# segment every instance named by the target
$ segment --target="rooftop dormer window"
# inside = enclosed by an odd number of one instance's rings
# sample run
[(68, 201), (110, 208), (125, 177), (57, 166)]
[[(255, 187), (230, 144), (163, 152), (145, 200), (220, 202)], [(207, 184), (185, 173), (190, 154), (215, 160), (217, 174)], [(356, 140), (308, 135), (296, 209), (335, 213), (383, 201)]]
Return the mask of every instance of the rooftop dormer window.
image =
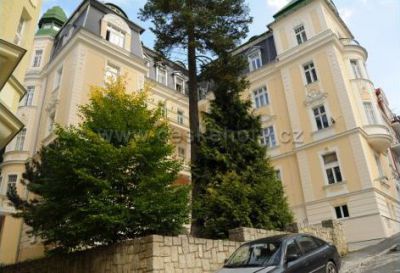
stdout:
[(120, 47), (124, 47), (125, 39), (125, 33), (117, 28), (109, 24), (107, 26), (106, 36), (106, 40)]
[(296, 38), (298, 45), (299, 45), (307, 41), (307, 37), (306, 32), (304, 26), (305, 25), (300, 25), (296, 27), (295, 26), (294, 30), (296, 37)]
[(261, 68), (262, 64), (262, 61), (261, 54), (260, 50), (255, 51), (251, 52), (248, 56), (249, 67), (250, 71), (253, 71), (258, 69)]
[(161, 66), (157, 66), (156, 69), (156, 78), (157, 82), (158, 82), (162, 84), (167, 85), (167, 70), (166, 68)]

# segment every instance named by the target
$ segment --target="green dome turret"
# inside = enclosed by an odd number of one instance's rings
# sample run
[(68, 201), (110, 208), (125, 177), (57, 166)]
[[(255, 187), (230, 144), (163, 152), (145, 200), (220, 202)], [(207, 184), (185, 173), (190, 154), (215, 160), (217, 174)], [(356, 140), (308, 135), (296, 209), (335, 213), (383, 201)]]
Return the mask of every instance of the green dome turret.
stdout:
[(67, 17), (65, 13), (62, 8), (58, 6), (54, 6), (46, 11), (43, 15), (39, 21), (39, 28), (36, 34), (37, 35), (49, 35), (54, 37), (57, 33), (63, 24), (67, 21)]

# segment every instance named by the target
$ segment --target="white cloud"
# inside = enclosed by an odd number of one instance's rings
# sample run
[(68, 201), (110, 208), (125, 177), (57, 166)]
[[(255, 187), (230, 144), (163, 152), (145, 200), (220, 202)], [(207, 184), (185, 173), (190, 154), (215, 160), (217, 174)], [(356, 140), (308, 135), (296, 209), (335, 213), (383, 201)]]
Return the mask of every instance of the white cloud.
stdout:
[(280, 9), (288, 3), (289, 3), (290, 0), (267, 0), (267, 4), (276, 10), (279, 10)]
[(342, 19), (347, 23), (348, 23), (348, 22), (353, 15), (353, 10), (349, 8), (340, 8), (339, 11), (339, 13)]

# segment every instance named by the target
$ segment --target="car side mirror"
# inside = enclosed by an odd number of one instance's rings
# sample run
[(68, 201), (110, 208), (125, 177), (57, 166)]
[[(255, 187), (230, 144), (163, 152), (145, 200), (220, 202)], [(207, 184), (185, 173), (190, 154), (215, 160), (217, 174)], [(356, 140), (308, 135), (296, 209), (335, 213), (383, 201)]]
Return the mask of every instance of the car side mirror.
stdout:
[(287, 263), (297, 260), (299, 257), (299, 255), (295, 254), (291, 254), (286, 256), (286, 261)]

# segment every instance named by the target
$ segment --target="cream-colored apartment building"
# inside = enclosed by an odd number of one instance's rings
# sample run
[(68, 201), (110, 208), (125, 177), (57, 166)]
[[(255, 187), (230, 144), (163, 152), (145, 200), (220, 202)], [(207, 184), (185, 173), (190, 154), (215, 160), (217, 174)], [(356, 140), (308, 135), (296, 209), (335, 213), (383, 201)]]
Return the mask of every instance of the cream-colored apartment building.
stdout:
[[(3, 159), (5, 146), (17, 135), (22, 137), (24, 124), (22, 119), (16, 114), (20, 101), (24, 96), (26, 92), (23, 84), (25, 75), (30, 59), (34, 34), (41, 7), (41, 0), (20, 0), (16, 1), (4, 0), (0, 0), (0, 107), (0, 154)], [(14, 255), (17, 243), (14, 236), (5, 235), (4, 231), (14, 230), (15, 225), (20, 225), (21, 221), (8, 217), (7, 205), (8, 201), (5, 196), (6, 185), (3, 179), (3, 175), (1, 172), (0, 177), (0, 263), (6, 263), (15, 261)]]
[[(16, 186), (20, 195), (27, 196), (26, 188), (20, 183), (27, 159), (35, 155), (42, 145), (46, 145), (54, 139), (54, 124), (65, 126), (79, 124), (78, 106), (88, 102), (90, 86), (103, 86), (109, 78), (121, 75), (126, 77), (128, 92), (138, 92), (147, 84), (150, 88), (149, 106), (155, 106), (162, 102), (165, 116), (169, 119), (173, 132), (173, 140), (176, 145), (176, 156), (188, 163), (190, 155), (190, 147), (188, 143), (188, 106), (186, 69), (182, 64), (159, 58), (154, 51), (142, 45), (140, 35), (144, 31), (141, 27), (129, 20), (126, 14), (116, 5), (103, 3), (96, 0), (83, 0), (68, 19), (61, 7), (54, 7), (45, 12), (39, 22), (39, 28), (34, 38), (32, 57), (28, 61), (29, 68), (25, 76), (24, 84), (27, 90), (27, 95), (18, 108), (18, 116), (26, 125), (21, 134), (7, 146), (1, 166), (2, 184), (1, 193), (5, 194), (9, 187)], [(26, 232), (30, 229), (20, 221), (7, 215), (15, 210), (5, 201), (0, 209), (6, 213), (2, 234), (0, 258), (2, 263), (11, 263), (43, 255), (43, 247), (38, 240), (29, 237)], [(191, 178), (187, 166), (181, 173), (178, 183), (188, 183)]]
[[(268, 153), (284, 186), (291, 207), (298, 223), (313, 224), (326, 219), (339, 219), (343, 223), (350, 249), (356, 249), (375, 242), (400, 231), (399, 166), (399, 122), (383, 103), (382, 95), (377, 97), (374, 85), (369, 78), (366, 66), (368, 51), (360, 45), (339, 15), (334, 3), (328, 0), (294, 0), (274, 15), (274, 21), (268, 25), (268, 31), (251, 39), (236, 49), (235, 54), (242, 54), (248, 59), (249, 65), (246, 74), (251, 86), (244, 95), (252, 100), (255, 114), (260, 115), (262, 124), (261, 142), (268, 146)], [(206, 110), (208, 102), (206, 98), (200, 102), (200, 108)]]

